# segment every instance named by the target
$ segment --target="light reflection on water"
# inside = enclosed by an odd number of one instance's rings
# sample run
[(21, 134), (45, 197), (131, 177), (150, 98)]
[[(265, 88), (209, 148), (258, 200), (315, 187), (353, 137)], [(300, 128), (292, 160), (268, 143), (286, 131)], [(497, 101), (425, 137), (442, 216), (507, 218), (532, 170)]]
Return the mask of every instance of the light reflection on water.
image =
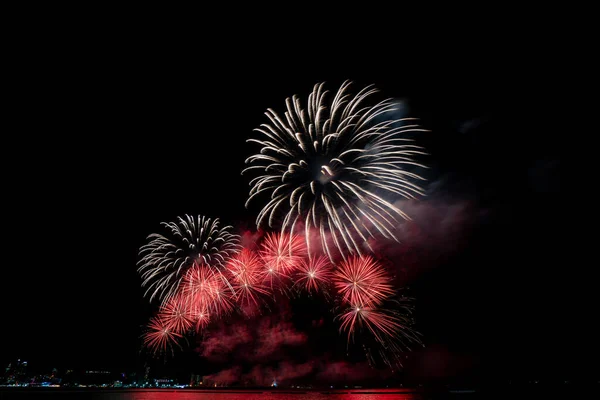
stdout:
[(103, 394), (98, 393), (99, 397), (93, 397), (99, 400), (109, 399), (113, 400), (324, 400), (328, 399), (333, 400), (416, 400), (422, 400), (421, 396), (411, 393), (398, 393), (398, 390), (378, 391), (378, 393), (374, 393), (367, 391), (352, 390), (348, 391), (331, 393), (313, 392), (294, 392), (290, 393), (262, 392), (233, 392), (173, 391), (132, 392), (126, 393), (110, 393), (110, 397), (104, 397), (109, 393)]
[(360, 400), (379, 400), (383, 399), (396, 400), (419, 400), (414, 394), (376, 394), (372, 393), (354, 394), (347, 393), (333, 394), (327, 394), (311, 392), (305, 393), (255, 393), (251, 394), (243, 393), (171, 393), (165, 396), (165, 393), (137, 393), (132, 397), (123, 397), (118, 400), (157, 400), (161, 399), (176, 400), (274, 400), (322, 400), (326, 399), (345, 400), (353, 399)]
[(38, 391), (34, 394), (30, 391), (14, 391), (10, 393), (0, 393), (0, 399), (4, 400), (15, 399), (35, 398), (41, 400), (63, 399), (68, 400), (72, 399), (83, 400), (91, 399), (96, 400), (425, 400), (422, 395), (405, 390), (404, 394), (402, 389), (378, 390), (353, 390), (347, 389), (340, 391), (323, 392), (315, 391), (278, 392), (262, 391), (207, 391), (185, 390), (164, 390), (106, 390), (90, 391), (70, 390), (66, 391), (58, 390)]

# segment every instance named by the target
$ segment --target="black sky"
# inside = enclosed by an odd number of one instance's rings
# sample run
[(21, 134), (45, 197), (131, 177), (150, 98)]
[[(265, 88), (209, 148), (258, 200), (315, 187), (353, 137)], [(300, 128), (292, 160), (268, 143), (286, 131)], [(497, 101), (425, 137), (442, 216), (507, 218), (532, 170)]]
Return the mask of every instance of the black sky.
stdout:
[(413, 282), (421, 307), (418, 315), (427, 345), (478, 359), (486, 372), (527, 376), (593, 373), (587, 366), (588, 357), (599, 354), (595, 331), (587, 326), (590, 304), (583, 301), (587, 288), (573, 265), (573, 227), (566, 216), (572, 196), (568, 194), (559, 130), (549, 125), (546, 94), (528, 83), (532, 70), (500, 43), (453, 42), (442, 45), (424, 42), (405, 47), (391, 37), (389, 45), (376, 48), (360, 41), (353, 50), (330, 43), (311, 54), (309, 45), (296, 49), (269, 45), (269, 35), (246, 35), (242, 29), (233, 41), (220, 36), (184, 41), (136, 32), (107, 37), (100, 32), (79, 37), (76, 31), (68, 30), (47, 37), (37, 34), (26, 39), (27, 47), (15, 46), (12, 98), (3, 149), (3, 270), (0, 295), (3, 308), (0, 360), (3, 364), (18, 357), (44, 367), (135, 368), (141, 328), (149, 314), (136, 271), (137, 249), (162, 222), (183, 214), (204, 214), (237, 226), (252, 225), (256, 211), (243, 208), (249, 181), (239, 173), (252, 149), (244, 142), (261, 122), (267, 107), (281, 109), (285, 98), (294, 94), (306, 97), (315, 83), (325, 81), (332, 90), (347, 78), (359, 85), (374, 84), (387, 96), (403, 99), (431, 132), (425, 141), (430, 151), (435, 196), (444, 204), (469, 204), (467, 217), (461, 220), (461, 250), (436, 258), (437, 242), (420, 249), (431, 264)]

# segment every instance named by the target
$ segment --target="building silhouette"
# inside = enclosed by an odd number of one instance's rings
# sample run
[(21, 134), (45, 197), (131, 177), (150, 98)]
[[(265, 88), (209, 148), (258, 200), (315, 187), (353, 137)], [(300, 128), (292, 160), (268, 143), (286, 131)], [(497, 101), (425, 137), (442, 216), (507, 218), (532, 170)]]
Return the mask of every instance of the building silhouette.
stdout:
[(17, 385), (21, 384), (28, 383), (27, 376), (27, 361), (21, 361), (21, 359), (16, 359), (18, 361), (9, 363), (5, 370), (4, 376), (2, 380), (3, 384), (13, 385)]

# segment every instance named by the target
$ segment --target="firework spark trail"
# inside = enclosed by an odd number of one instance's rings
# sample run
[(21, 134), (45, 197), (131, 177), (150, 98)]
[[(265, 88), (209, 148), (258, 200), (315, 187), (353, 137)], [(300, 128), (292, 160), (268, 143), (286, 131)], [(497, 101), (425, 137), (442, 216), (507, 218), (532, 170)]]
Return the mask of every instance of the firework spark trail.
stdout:
[(215, 276), (207, 266), (195, 263), (191, 268), (187, 270), (179, 287), (179, 291), (186, 299), (190, 304), (202, 304), (207, 305), (211, 304), (215, 295), (214, 287)]
[(174, 297), (173, 297), (165, 304), (160, 309), (158, 315), (158, 320), (164, 324), (165, 328), (175, 333), (182, 335), (188, 332), (194, 325), (194, 319), (191, 312), (186, 298), (180, 294)]
[(412, 299), (402, 296), (388, 302), (389, 307), (354, 304), (345, 308), (335, 319), (342, 321), (338, 331), (347, 333), (347, 345), (353, 342), (356, 335), (362, 332), (366, 329), (379, 345), (374, 349), (367, 345), (362, 345), (365, 349), (365, 354), (371, 363), (377, 363), (372, 350), (376, 350), (379, 358), (392, 369), (402, 366), (401, 354), (406, 350), (411, 351), (411, 344), (423, 345), (419, 333), (413, 329), (414, 322), (411, 316), (413, 308)]
[(295, 276), (295, 280), (294, 285), (304, 289), (310, 294), (313, 289), (316, 293), (321, 288), (329, 283), (332, 276), (332, 267), (327, 256), (319, 256), (318, 257), (308, 258), (304, 258), (298, 266)]
[(366, 306), (354, 305), (341, 314), (339, 318), (341, 321), (340, 331), (348, 331), (348, 341), (356, 331), (358, 327), (366, 326), (379, 342), (385, 343), (385, 336), (393, 337), (399, 333), (403, 328), (400, 319), (391, 314), (371, 306)]
[(219, 271), (214, 275), (213, 282), (213, 291), (212, 302), (213, 312), (218, 316), (229, 315), (235, 310), (235, 291), (232, 284), (230, 283), (225, 274)]
[(190, 305), (190, 312), (194, 321), (196, 325), (196, 330), (199, 331), (206, 327), (210, 323), (211, 319), (210, 308), (205, 304), (199, 303), (194, 304)]
[(151, 350), (154, 354), (165, 353), (169, 349), (173, 352), (173, 345), (178, 345), (177, 340), (182, 337), (182, 335), (172, 330), (159, 316), (155, 316), (150, 321), (147, 327), (147, 331), (144, 333), (143, 340), (145, 346)]
[[(323, 83), (315, 85), (304, 110), (297, 96), (286, 99), (286, 110), (283, 118), (270, 108), (265, 113), (269, 121), (254, 130), (262, 137), (248, 140), (260, 146), (260, 151), (246, 159), (248, 166), (241, 173), (258, 169), (261, 174), (250, 181), (251, 188), (246, 206), (256, 197), (267, 194), (270, 198), (259, 213), (256, 222), (258, 228), (265, 224), (272, 228), (277, 220), (281, 223), (281, 231), (293, 232), (298, 222), (302, 222), (307, 233), (313, 226), (321, 233), (330, 232), (333, 243), (343, 258), (350, 254), (363, 254), (367, 236), (374, 236), (368, 225), (385, 237), (397, 240), (392, 231), (400, 219), (410, 218), (385, 197), (415, 198), (424, 195), (423, 189), (414, 182), (425, 179), (406, 168), (427, 168), (412, 159), (425, 153), (407, 137), (406, 133), (425, 131), (410, 118), (378, 121), (396, 109), (391, 98), (369, 106), (364, 103), (378, 91), (369, 85), (353, 97), (347, 93), (351, 82), (346, 81), (341, 86), (330, 103), (326, 103), (327, 93)], [(334, 256), (327, 243), (321, 245), (333, 262)]]
[(150, 294), (150, 302), (156, 297), (162, 299), (163, 304), (175, 295), (186, 271), (196, 263), (201, 263), (210, 267), (218, 269), (223, 268), (229, 258), (241, 249), (239, 236), (229, 232), (232, 226), (219, 227), (219, 219), (212, 220), (203, 216), (194, 217), (186, 215), (173, 222), (164, 222), (160, 224), (165, 228), (166, 234), (155, 233), (148, 236), (149, 242), (140, 248), (139, 271), (143, 280), (142, 286), (147, 287), (145, 295)]
[(234, 309), (234, 294), (232, 286), (222, 272), (209, 267), (203, 264), (202, 265), (194, 264), (186, 273), (183, 278), (179, 288), (179, 293), (186, 303), (188, 308), (194, 309), (198, 307), (216, 315), (229, 314)]
[(262, 284), (263, 278), (261, 270), (263, 268), (263, 264), (259, 256), (254, 252), (244, 248), (242, 251), (230, 259), (227, 265), (227, 272), (237, 298), (238, 302), (243, 305), (247, 305), (251, 303), (258, 306), (259, 304), (259, 296), (271, 294)]
[(357, 257), (353, 256), (346, 260), (341, 261), (335, 271), (333, 277), (333, 284), (341, 296), (344, 302), (351, 305), (368, 306), (381, 304), (385, 299), (394, 294), (394, 290), (385, 269), (370, 256)]
[(272, 289), (274, 282), (280, 283), (285, 278), (290, 278), (290, 274), (297, 269), (306, 254), (306, 248), (304, 240), (297, 235), (291, 235), (283, 233), (268, 233), (260, 246), (259, 255), (263, 263), (262, 273), (263, 275), (263, 282), (269, 282)]

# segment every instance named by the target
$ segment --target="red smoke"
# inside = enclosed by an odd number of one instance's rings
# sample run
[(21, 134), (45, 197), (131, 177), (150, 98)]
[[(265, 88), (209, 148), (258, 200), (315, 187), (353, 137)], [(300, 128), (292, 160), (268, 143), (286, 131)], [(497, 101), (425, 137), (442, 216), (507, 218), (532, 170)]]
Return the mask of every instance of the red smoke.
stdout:
[(360, 363), (352, 364), (345, 361), (340, 361), (334, 362), (330, 361), (322, 364), (319, 371), (316, 376), (317, 381), (332, 382), (350, 381), (359, 382), (362, 380), (367, 380), (375, 376), (383, 377), (381, 375), (384, 371), (372, 369), (367, 363)]
[(199, 350), (202, 356), (211, 361), (219, 361), (233, 354), (237, 360), (245, 360), (255, 362), (267, 362), (280, 359), (285, 355), (286, 349), (304, 345), (307, 341), (307, 335), (297, 330), (289, 320), (290, 316), (286, 311), (281, 313), (264, 316), (260, 318), (247, 319), (231, 324), (222, 323), (217, 327), (210, 329), (208, 337), (203, 340)]
[(279, 321), (275, 318), (263, 318), (255, 332), (257, 339), (254, 350), (254, 359), (264, 359), (277, 354), (283, 346), (298, 346), (306, 343), (307, 337), (304, 333), (296, 331), (292, 324), (288, 322), (283, 322)]
[(254, 340), (253, 333), (249, 330), (247, 326), (241, 324), (237, 324), (233, 326), (229, 325), (221, 324), (217, 330), (211, 330), (210, 336), (204, 339), (199, 350), (202, 356), (212, 361), (216, 361), (224, 359), (238, 347), (250, 343)]

